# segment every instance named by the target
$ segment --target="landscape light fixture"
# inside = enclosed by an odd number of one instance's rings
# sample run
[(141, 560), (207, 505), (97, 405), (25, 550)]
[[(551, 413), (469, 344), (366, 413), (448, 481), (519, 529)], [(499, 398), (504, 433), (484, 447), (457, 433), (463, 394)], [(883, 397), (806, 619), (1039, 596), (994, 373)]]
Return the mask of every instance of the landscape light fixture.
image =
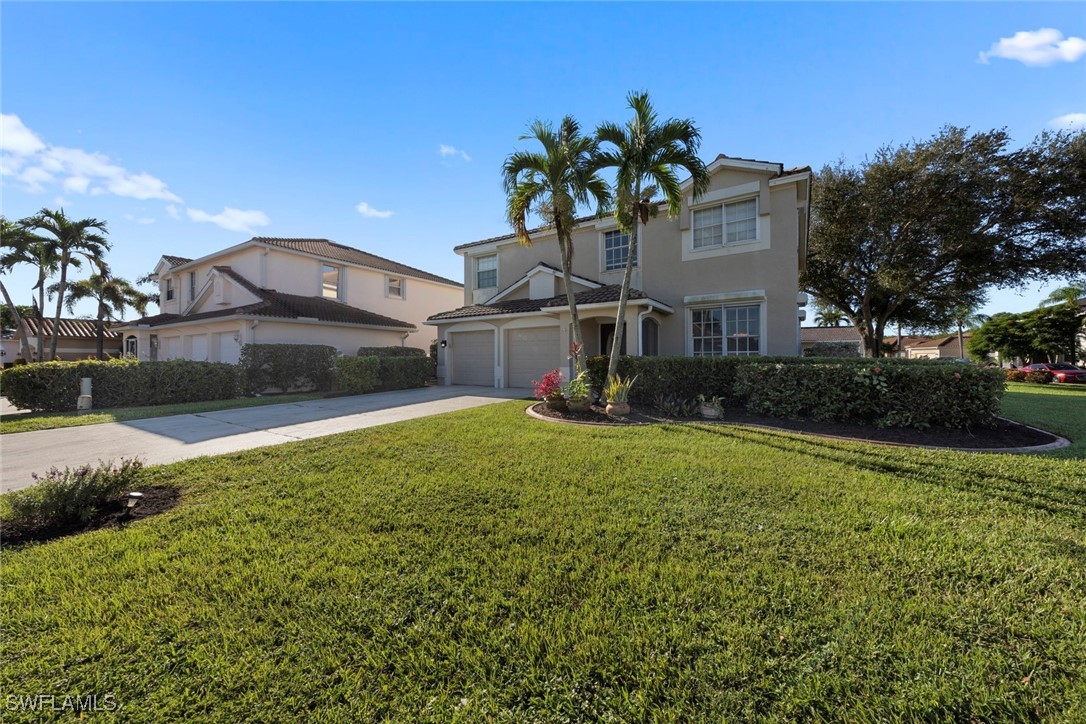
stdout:
[(126, 508), (125, 513), (130, 514), (142, 501), (144, 494), (140, 492), (133, 491), (128, 493), (125, 502)]

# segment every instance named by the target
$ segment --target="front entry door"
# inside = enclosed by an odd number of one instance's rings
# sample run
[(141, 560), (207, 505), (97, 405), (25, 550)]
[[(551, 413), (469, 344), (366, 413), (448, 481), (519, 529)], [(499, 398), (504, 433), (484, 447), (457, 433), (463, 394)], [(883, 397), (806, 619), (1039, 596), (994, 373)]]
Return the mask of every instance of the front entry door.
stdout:
[[(600, 324), (599, 330), (600, 334), (600, 351), (601, 355), (609, 356), (611, 352), (611, 346), (613, 342), (614, 333), (616, 326), (614, 323)], [(626, 338), (624, 334), (620, 344), (620, 354), (627, 355)]]

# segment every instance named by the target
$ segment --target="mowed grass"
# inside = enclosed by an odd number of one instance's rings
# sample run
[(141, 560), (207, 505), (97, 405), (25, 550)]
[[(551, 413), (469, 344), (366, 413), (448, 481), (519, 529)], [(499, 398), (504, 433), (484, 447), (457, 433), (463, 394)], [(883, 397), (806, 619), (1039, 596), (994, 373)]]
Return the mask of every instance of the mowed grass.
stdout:
[(128, 421), (153, 417), (203, 413), (238, 408), (290, 403), (321, 398), (323, 393), (293, 394), (151, 406), (107, 409), (85, 413), (72, 412), (64, 413), (43, 412), (39, 413), (19, 413), (0, 417), (0, 434), (9, 434), (30, 431)]
[[(12, 695), (113, 693), (123, 709), (97, 721), (505, 721), (1086, 720), (1086, 466), (1080, 459), (910, 450), (703, 424), (614, 430), (558, 425), (527, 418), (521, 401), (150, 470), (146, 480), (183, 486), (183, 506), (156, 519), (3, 553), (1, 691)], [(32, 720), (38, 715), (5, 712), (11, 720)]]
[(1022, 383), (1009, 383), (1002, 404), (1002, 414), (1008, 418), (1062, 435), (1072, 442), (1072, 446), (1047, 454), (1059, 457), (1074, 457), (1086, 460), (1086, 384), (1057, 384), (1041, 385)]

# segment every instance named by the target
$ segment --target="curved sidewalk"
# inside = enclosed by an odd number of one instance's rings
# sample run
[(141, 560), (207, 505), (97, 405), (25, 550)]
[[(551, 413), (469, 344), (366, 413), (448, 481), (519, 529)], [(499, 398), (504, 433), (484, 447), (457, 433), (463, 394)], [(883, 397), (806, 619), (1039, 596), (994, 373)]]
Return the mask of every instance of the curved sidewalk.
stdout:
[(142, 419), (133, 421), (0, 435), (0, 491), (6, 492), (30, 486), (32, 473), (41, 474), (53, 466), (62, 468), (138, 456), (148, 465), (168, 463), (196, 457), (233, 452), (333, 434), (526, 397), (529, 391), (460, 386), (425, 388), (213, 412)]

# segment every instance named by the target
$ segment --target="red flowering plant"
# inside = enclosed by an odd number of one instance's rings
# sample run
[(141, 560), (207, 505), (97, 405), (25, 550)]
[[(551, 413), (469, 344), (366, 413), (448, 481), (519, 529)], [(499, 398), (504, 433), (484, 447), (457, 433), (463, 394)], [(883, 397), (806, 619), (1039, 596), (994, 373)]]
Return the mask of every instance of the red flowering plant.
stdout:
[(538, 381), (532, 380), (534, 391), (534, 398), (542, 400), (558, 400), (563, 399), (563, 375), (557, 368), (543, 375), (542, 380)]

